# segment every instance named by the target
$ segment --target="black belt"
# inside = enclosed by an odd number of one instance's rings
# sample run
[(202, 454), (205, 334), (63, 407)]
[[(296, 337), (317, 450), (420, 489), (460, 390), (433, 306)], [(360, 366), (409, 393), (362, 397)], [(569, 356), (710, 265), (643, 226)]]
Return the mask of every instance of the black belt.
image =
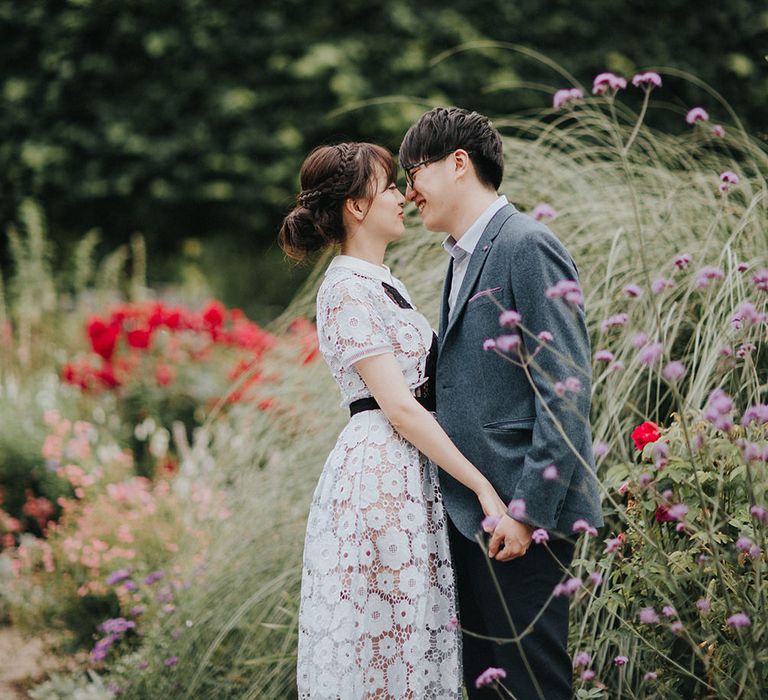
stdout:
[[(437, 359), (438, 342), (436, 334), (433, 333), (432, 344), (427, 359), (425, 370), (427, 376), (427, 380), (415, 390), (419, 394), (414, 396), (417, 402), (429, 411), (436, 411), (435, 388), (435, 378)], [(349, 406), (351, 416), (364, 411), (381, 409), (375, 397), (365, 397), (352, 402)]]

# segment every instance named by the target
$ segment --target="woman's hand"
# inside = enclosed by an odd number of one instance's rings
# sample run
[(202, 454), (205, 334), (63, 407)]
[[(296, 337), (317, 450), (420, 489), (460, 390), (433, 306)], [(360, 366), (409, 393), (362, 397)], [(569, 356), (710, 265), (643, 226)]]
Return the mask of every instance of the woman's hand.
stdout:
[(507, 507), (498, 495), (496, 491), (490, 483), (486, 482), (476, 493), (481, 505), (483, 512), (486, 517), (494, 517), (500, 519), (507, 513)]

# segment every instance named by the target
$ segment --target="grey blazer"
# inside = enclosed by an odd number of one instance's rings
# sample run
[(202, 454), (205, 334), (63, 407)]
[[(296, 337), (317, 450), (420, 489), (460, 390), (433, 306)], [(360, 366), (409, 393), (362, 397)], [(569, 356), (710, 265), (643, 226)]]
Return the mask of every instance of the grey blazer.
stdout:
[[(599, 495), (595, 479), (589, 418), (591, 394), (591, 354), (583, 307), (573, 307), (562, 299), (548, 299), (544, 292), (561, 280), (578, 280), (577, 268), (564, 246), (546, 226), (517, 211), (513, 205), (504, 205), (489, 222), (472, 255), (449, 322), (448, 301), (452, 278), (451, 260), (443, 289), (436, 382), (437, 420), (465, 456), (487, 476), (505, 502), (523, 498), (526, 508), (525, 522), (570, 536), (574, 520), (583, 519), (597, 527), (603, 524)], [(541, 399), (537, 396), (523, 368), (482, 347), (485, 340), (513, 331), (499, 327), (500, 309), (489, 294), (478, 294), (488, 289), (506, 309), (513, 309), (522, 315), (522, 324), (534, 334), (547, 330), (555, 337), (552, 343), (537, 352), (529, 371)], [(479, 529), (483, 514), (475, 494), (442, 471), (440, 477), (446, 510), (459, 531), (472, 540)], [(559, 397), (552, 385), (575, 375), (580, 381), (582, 390)], [(587, 466), (574, 455), (545, 408), (546, 404)], [(525, 352), (532, 354), (540, 343), (523, 332)], [(558, 479), (546, 480), (541, 472), (552, 463), (557, 467)]]

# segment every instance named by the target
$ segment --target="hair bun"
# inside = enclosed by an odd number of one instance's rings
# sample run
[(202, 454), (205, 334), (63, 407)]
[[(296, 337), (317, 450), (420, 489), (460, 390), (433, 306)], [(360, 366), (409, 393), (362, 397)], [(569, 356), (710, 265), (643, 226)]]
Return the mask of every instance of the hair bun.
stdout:
[(308, 190), (304, 190), (297, 195), (297, 200), (300, 206), (311, 210), (317, 206), (322, 198), (323, 194), (319, 189), (312, 189)]

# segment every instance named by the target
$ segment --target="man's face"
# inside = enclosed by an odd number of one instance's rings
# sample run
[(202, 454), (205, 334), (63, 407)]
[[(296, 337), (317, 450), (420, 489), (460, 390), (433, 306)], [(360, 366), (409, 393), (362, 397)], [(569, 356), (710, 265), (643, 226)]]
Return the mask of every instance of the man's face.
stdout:
[(406, 191), (406, 200), (414, 203), (417, 207), (425, 227), (430, 231), (443, 232), (447, 231), (455, 203), (452, 196), (455, 186), (455, 165), (453, 152), (436, 161), (416, 166), (408, 171), (408, 185)]

